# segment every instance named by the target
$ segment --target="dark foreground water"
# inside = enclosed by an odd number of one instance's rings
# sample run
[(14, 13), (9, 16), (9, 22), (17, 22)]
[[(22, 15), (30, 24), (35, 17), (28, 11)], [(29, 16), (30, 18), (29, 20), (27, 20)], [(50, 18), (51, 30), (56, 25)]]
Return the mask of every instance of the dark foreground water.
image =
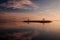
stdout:
[(42, 30), (32, 29), (20, 29), (16, 28), (18, 29), (0, 29), (0, 40), (60, 40), (60, 37), (56, 35), (54, 34), (56, 33), (51, 32), (47, 33)]

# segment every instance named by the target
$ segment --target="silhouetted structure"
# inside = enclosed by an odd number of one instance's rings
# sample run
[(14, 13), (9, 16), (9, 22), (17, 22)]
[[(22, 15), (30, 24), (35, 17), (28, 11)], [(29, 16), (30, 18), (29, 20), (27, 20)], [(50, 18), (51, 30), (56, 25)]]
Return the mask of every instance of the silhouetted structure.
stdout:
[(29, 19), (22, 22), (28, 22), (26, 23), (32, 22), (43, 23), (51, 23), (53, 21), (47, 20), (46, 21), (44, 17), (43, 20), (29, 20)]

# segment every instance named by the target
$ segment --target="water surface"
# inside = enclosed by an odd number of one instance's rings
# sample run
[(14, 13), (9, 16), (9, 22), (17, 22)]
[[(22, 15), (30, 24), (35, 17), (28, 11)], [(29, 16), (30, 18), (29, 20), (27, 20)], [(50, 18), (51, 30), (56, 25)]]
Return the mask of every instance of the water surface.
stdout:
[(0, 38), (6, 40), (4, 39), (9, 40), (60, 40), (60, 21), (54, 21), (51, 23), (31, 23), (27, 24), (29, 23), (19, 22), (12, 22), (0, 23)]

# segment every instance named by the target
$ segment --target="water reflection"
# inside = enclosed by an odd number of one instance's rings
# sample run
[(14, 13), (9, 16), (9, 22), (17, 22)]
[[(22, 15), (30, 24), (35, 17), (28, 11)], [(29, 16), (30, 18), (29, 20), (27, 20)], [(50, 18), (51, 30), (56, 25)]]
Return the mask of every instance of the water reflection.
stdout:
[(19, 22), (12, 22), (4, 23), (0, 23), (0, 38), (3, 40), (55, 40), (53, 39), (58, 40), (60, 39), (60, 30), (59, 32), (60, 28), (60, 21), (55, 21), (51, 23), (42, 23), (44, 24), (40, 23), (31, 23), (27, 24), (29, 23)]

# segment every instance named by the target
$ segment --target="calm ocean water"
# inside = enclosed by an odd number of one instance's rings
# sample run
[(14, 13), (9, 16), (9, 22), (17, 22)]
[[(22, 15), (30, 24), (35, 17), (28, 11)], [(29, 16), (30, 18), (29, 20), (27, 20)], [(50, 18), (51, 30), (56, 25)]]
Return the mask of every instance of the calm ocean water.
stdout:
[(1, 24), (0, 27), (0, 39), (3, 40), (60, 40), (60, 21), (54, 21), (50, 23), (31, 23), (27, 24), (29, 23), (19, 22), (12, 22), (4, 23), (0, 23)]

